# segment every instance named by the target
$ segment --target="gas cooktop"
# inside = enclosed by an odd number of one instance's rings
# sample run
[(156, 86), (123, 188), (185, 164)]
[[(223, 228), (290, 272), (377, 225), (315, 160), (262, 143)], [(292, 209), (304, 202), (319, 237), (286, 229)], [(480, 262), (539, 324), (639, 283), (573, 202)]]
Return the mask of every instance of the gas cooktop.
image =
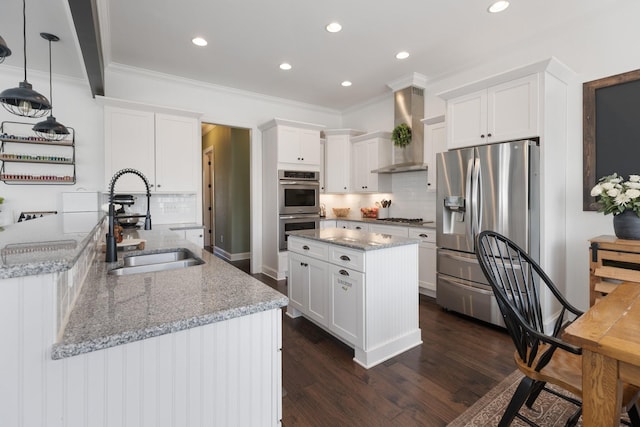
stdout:
[(376, 220), (381, 221), (393, 222), (402, 223), (423, 223), (423, 219), (421, 218), (379, 218)]

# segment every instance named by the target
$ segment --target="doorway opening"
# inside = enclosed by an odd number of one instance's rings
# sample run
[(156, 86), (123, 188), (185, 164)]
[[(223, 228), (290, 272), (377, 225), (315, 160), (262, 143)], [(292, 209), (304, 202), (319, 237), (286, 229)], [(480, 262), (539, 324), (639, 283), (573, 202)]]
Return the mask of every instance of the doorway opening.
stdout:
[(251, 255), (250, 175), (251, 155), (251, 129), (239, 128), (219, 124), (202, 122), (202, 164), (203, 178), (202, 201), (203, 223), (205, 227), (205, 247), (217, 256), (235, 264), (250, 265)]

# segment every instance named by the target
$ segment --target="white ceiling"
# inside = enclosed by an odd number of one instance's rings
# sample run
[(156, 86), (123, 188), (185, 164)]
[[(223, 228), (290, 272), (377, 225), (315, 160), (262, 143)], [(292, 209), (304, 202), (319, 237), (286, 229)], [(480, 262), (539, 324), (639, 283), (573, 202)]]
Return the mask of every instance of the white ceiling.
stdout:
[[(570, 34), (572, 23), (601, 14), (621, 0), (511, 0), (511, 7), (499, 15), (485, 12), (491, 0), (325, 0), (321, 1), (299, 0), (98, 0), (105, 64), (120, 64), (340, 110), (362, 103), (389, 92), (388, 83), (416, 72), (433, 79), (476, 65), (504, 50), (525, 49), (528, 44), (544, 40), (553, 45), (555, 38)], [(86, 78), (67, 0), (27, 0), (27, 43), (29, 68), (48, 71), (47, 43), (37, 35), (42, 31), (57, 34), (62, 40), (53, 46), (54, 73), (73, 77)], [(4, 37), (13, 53), (1, 66), (22, 67), (22, 0), (3, 0), (0, 16), (0, 35)], [(329, 34), (324, 28), (330, 21), (339, 21), (343, 27), (342, 33)], [(195, 36), (202, 36), (209, 41), (208, 47), (198, 48), (189, 41)], [(393, 57), (400, 50), (410, 51), (411, 56), (402, 62)], [(284, 61), (291, 63), (294, 68), (286, 73), (277, 67)], [(352, 80), (353, 86), (344, 89), (340, 84), (344, 80)], [(39, 88), (40, 92), (47, 93), (47, 88)]]

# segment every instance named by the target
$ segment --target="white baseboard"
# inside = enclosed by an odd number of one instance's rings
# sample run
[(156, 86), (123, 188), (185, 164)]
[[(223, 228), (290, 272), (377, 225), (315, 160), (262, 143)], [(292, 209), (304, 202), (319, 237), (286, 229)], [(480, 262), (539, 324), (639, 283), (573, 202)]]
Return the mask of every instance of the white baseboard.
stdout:
[(219, 256), (224, 259), (228, 261), (237, 261), (251, 258), (251, 252), (239, 253), (230, 253), (218, 247), (214, 247), (214, 254)]

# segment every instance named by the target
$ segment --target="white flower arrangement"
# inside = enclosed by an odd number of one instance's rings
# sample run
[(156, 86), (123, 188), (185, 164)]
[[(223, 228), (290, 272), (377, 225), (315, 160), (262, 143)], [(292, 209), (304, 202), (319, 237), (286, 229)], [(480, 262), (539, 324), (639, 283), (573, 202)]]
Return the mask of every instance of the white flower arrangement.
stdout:
[(622, 177), (616, 173), (601, 178), (591, 191), (591, 196), (598, 197), (599, 211), (605, 214), (610, 214), (617, 215), (627, 210), (634, 211), (640, 218), (640, 175), (630, 175), (628, 181), (624, 181)]

